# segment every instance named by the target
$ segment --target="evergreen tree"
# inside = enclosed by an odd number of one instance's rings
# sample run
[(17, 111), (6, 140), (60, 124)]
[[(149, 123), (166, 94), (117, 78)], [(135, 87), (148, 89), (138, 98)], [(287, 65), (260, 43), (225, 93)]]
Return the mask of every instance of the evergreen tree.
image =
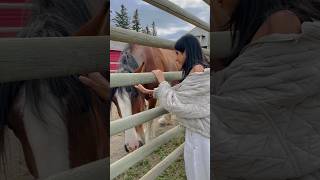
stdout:
[(127, 9), (122, 3), (120, 12), (115, 12), (116, 14), (114, 18), (112, 20), (115, 24), (116, 27), (120, 27), (125, 29), (129, 29), (130, 27), (130, 23), (128, 22), (130, 22)]
[(151, 34), (151, 32), (148, 26), (148, 24), (145, 29), (145, 33), (147, 34)]
[(157, 36), (157, 32), (155, 24), (155, 22), (153, 20), (152, 27), (152, 34), (153, 36)]
[(140, 32), (140, 31), (142, 28), (140, 22), (139, 16), (138, 9), (136, 9), (133, 16), (132, 25), (133, 23), (132, 28), (132, 30), (135, 30), (136, 32)]
[(148, 24), (143, 30), (142, 28), (142, 33), (149, 34), (150, 35), (151, 34)]

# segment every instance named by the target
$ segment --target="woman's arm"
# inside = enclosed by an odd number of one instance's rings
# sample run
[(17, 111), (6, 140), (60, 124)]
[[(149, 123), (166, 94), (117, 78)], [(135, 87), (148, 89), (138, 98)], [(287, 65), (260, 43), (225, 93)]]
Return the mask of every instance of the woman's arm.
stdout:
[[(140, 84), (135, 86), (138, 90), (144, 94), (148, 94), (153, 93), (153, 97), (158, 100), (161, 107), (172, 113), (173, 113), (179, 117), (186, 118), (184, 119), (204, 118), (208, 116), (204, 113), (203, 114), (203, 109), (207, 107), (202, 107), (201, 105), (197, 105), (188, 103), (188, 104), (182, 102), (177, 91), (173, 88), (170, 86), (169, 82), (165, 81), (162, 71), (158, 70), (153, 70), (155, 71), (152, 71), (155, 75), (159, 83), (159, 86), (153, 90), (150, 90), (145, 88)], [(192, 70), (194, 72), (203, 72), (203, 68), (200, 64), (199, 66), (195, 66)]]
[(146, 95), (151, 96), (153, 94), (154, 90), (146, 89), (143, 85), (139, 84), (134, 86), (136, 88), (142, 93)]
[[(140, 85), (135, 85), (135, 89), (136, 88), (142, 93), (148, 95), (152, 94), (153, 98), (158, 99), (160, 103), (160, 107), (161, 106), (167, 110), (170, 111), (176, 108), (173, 106), (176, 106), (182, 103), (177, 103), (180, 102), (176, 100), (174, 101), (171, 99), (176, 97), (176, 96), (170, 84), (166, 81), (162, 81), (159, 85), (158, 88), (153, 89), (155, 90), (146, 89), (143, 85), (139, 84)], [(165, 96), (170, 96), (170, 98), (168, 97), (167, 101)]]
[(166, 81), (164, 81), (158, 85), (160, 86), (154, 90), (154, 92), (153, 96), (159, 101), (159, 105), (168, 111), (178, 116), (186, 119), (203, 118), (207, 117), (207, 116), (203, 111), (206, 107), (199, 105), (189, 103), (187, 104), (181, 101), (181, 98), (176, 90), (170, 86), (170, 84)]

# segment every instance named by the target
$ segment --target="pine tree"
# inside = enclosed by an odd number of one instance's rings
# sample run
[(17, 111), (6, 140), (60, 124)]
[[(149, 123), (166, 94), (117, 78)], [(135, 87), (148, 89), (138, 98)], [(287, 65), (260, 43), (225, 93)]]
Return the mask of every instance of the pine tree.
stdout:
[(153, 36), (157, 36), (157, 32), (155, 24), (155, 22), (153, 20), (152, 27), (152, 34)]
[(145, 33), (147, 34), (151, 34), (151, 32), (148, 26), (148, 24), (145, 29)]
[(129, 29), (130, 27), (130, 23), (128, 22), (130, 22), (127, 9), (126, 8), (122, 3), (120, 12), (115, 12), (116, 14), (114, 18), (112, 20), (115, 24), (116, 27), (120, 27), (125, 29)]
[(134, 30), (138, 32), (142, 29), (140, 22), (139, 16), (138, 9), (136, 9), (133, 16), (132, 25), (133, 23), (132, 28), (132, 30)]

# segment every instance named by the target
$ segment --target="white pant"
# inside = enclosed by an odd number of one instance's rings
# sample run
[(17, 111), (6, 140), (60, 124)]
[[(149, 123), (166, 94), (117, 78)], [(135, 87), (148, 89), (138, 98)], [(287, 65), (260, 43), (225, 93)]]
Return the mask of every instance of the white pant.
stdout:
[(188, 180), (210, 180), (210, 139), (203, 136), (197, 133), (191, 132), (190, 130), (186, 129), (185, 137), (184, 154), (185, 169), (187, 177)]

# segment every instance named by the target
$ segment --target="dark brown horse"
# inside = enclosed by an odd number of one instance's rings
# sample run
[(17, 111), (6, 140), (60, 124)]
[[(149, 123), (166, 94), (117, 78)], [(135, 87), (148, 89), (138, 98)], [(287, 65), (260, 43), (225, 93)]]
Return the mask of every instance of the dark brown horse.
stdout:
[[(130, 44), (129, 47), (124, 50), (120, 59), (120, 64), (118, 72), (134, 73), (149, 72), (156, 69), (161, 70), (165, 72), (172, 71), (178, 71), (181, 67), (180, 63), (177, 60), (177, 56), (173, 50), (170, 50), (158, 48), (148, 47), (135, 44)], [(142, 94), (136, 90), (132, 85), (127, 87), (115, 88), (112, 91), (113, 97), (112, 99), (115, 103), (119, 113), (120, 117), (124, 117), (144, 111), (146, 106), (145, 100), (149, 101), (148, 102), (148, 109), (154, 108), (156, 104), (156, 99), (151, 97), (147, 97)], [(150, 140), (154, 135), (154, 130), (152, 127), (152, 121), (149, 122), (151, 123), (147, 123), (147, 129), (144, 130), (143, 125), (136, 126), (136, 127), (125, 131), (125, 148), (127, 152), (133, 151), (142, 145)], [(151, 83), (144, 86), (149, 89), (153, 89), (159, 85), (156, 83)]]
[[(77, 75), (69, 75), (71, 76), (6, 83), (0, 83), (0, 142), (1, 170), (6, 165), (4, 157), (4, 136), (5, 128), (9, 127), (14, 133), (19, 140), (22, 146), (26, 163), (29, 170), (32, 175), (37, 178), (41, 178), (100, 159), (107, 157), (109, 153), (109, 140), (108, 103), (99, 98), (93, 91), (80, 82)], [(108, 17), (109, 5), (108, 1), (100, 0), (33, 0), (35, 8), (29, 23), (25, 30), (19, 33), (18, 37), (39, 37), (84, 36), (109, 35)], [(109, 73), (102, 72), (108, 80)]]

